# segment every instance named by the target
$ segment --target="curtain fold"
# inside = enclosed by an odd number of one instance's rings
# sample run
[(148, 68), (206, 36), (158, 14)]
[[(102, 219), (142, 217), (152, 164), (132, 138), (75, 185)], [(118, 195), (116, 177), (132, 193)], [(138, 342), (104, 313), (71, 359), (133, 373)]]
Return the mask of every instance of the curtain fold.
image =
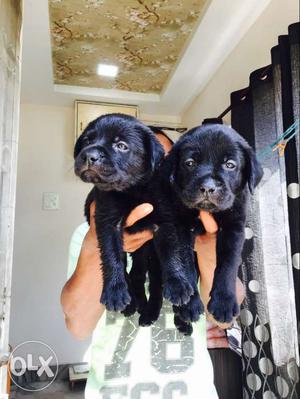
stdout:
[[(299, 22), (294, 24), (290, 25), (288, 30), (289, 34), (290, 58), (291, 67), (292, 85), (292, 91), (293, 113), (294, 119), (295, 121), (300, 119), (300, 89), (299, 91), (300, 83), (300, 26)], [(300, 149), (300, 139), (298, 134), (295, 138), (296, 142), (297, 159), (298, 173), (298, 179), (300, 175), (300, 155), (299, 157)]]
[[(299, 181), (298, 170), (297, 151), (299, 156), (299, 135), (297, 135), (287, 143), (285, 154), (286, 178), (288, 200), (288, 208), (290, 235), (291, 241), (292, 263), (294, 266), (293, 271), (295, 286), (298, 290), (298, 295), (296, 295), (296, 308), (299, 321), (300, 308), (299, 285), (299, 263), (300, 241), (300, 215)], [(289, 126), (295, 122), (294, 113), (293, 98), (300, 89), (299, 84), (297, 89), (296, 84), (292, 82), (291, 56), (290, 49), (290, 43), (289, 36), (279, 36), (279, 43), (282, 90), (282, 109), (283, 127), (285, 131)], [(299, 73), (299, 63), (298, 65), (298, 75)]]
[[(244, 368), (244, 398), (267, 399), (284, 398), (295, 399), (299, 398), (299, 355), (297, 325), (299, 321), (299, 234), (300, 230), (299, 201), (299, 133), (286, 144), (284, 156), (280, 156), (278, 151), (263, 154), (260, 160), (264, 170), (264, 176), (255, 196), (251, 198), (246, 230), (246, 240), (243, 252), (243, 262), (240, 273), (246, 287), (246, 299), (241, 310), (243, 360)], [(254, 71), (250, 76), (249, 87), (235, 92), (231, 94), (232, 125), (254, 148), (259, 155), (299, 118), (299, 27), (299, 23), (289, 26), (289, 35), (279, 37), (278, 45), (271, 50), (272, 64)]]

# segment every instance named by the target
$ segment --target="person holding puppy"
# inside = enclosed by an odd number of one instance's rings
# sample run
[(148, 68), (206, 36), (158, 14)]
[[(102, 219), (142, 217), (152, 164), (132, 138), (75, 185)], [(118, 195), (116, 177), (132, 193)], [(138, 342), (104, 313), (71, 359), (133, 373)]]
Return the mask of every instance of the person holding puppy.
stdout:
[[(138, 327), (136, 314), (127, 319), (122, 315), (111, 312), (105, 312), (105, 307), (99, 301), (103, 286), (103, 278), (99, 266), (101, 262), (93, 217), (91, 217), (90, 226), (86, 224), (75, 232), (72, 241), (73, 247), (69, 264), (69, 278), (62, 291), (61, 300), (67, 327), (74, 336), (82, 340), (93, 332), (91, 367), (88, 379), (85, 396), (87, 399), (96, 398), (110, 399), (119, 398), (142, 398), (143, 393), (162, 399), (177, 397), (195, 399), (194, 392), (206, 399), (214, 399), (218, 397), (213, 383), (213, 373), (210, 359), (206, 347), (205, 320), (203, 316), (195, 325), (193, 337), (186, 337), (179, 334), (173, 324), (172, 319), (172, 307), (165, 303), (158, 321), (149, 328)], [(200, 212), (199, 216), (206, 230), (206, 235), (196, 237), (195, 245), (200, 273), (200, 291), (203, 302), (207, 304), (212, 284), (216, 260), (216, 234), (218, 227), (212, 216), (206, 212)], [(153, 237), (149, 230), (132, 235), (124, 233), (124, 251), (130, 253), (135, 251)], [(128, 228), (154, 210), (151, 204), (141, 204), (132, 211), (126, 221)], [(156, 131), (156, 135), (166, 153), (171, 149), (172, 143), (162, 132)], [(208, 333), (218, 335), (224, 345), (224, 338), (217, 327), (212, 327)], [(237, 282), (237, 295), (241, 303), (243, 296), (242, 286)], [(94, 215), (94, 204), (91, 205), (91, 215)], [(226, 395), (219, 398), (225, 399)]]

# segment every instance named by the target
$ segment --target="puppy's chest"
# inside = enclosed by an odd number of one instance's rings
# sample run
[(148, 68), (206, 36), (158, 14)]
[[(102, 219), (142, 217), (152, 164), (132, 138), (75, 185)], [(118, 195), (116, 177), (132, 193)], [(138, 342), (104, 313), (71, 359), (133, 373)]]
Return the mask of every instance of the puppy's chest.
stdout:
[[(153, 206), (153, 201), (151, 201), (151, 196), (148, 191), (148, 190), (142, 187), (138, 187), (128, 192), (98, 192), (97, 199), (97, 212), (101, 219), (103, 219), (113, 224), (115, 223), (119, 224), (121, 221), (121, 224), (125, 223), (128, 216), (136, 207), (144, 203), (151, 203)], [(153, 222), (154, 213), (149, 215), (149, 216), (136, 223), (136, 230), (140, 224), (145, 225)]]
[(205, 233), (205, 230), (202, 222), (199, 218), (198, 216), (199, 212), (198, 211), (188, 210), (182, 211), (178, 212), (177, 211), (177, 215), (176, 220), (179, 226), (181, 226), (190, 231), (196, 235), (201, 235)]
[[(175, 206), (176, 212), (176, 216), (175, 218), (179, 226), (184, 226), (188, 230), (197, 235), (202, 235), (206, 233), (204, 226), (199, 216), (199, 210), (193, 209), (188, 209), (181, 206)], [(219, 228), (223, 228), (222, 227), (224, 216), (223, 212), (219, 212), (212, 214)]]

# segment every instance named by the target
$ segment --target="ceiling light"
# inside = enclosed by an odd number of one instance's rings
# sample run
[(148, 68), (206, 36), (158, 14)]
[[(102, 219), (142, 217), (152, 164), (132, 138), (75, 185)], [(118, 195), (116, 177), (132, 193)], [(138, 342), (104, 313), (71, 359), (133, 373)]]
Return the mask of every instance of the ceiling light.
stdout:
[(116, 77), (118, 73), (118, 66), (105, 64), (98, 64), (97, 69), (97, 74), (103, 76), (112, 77)]

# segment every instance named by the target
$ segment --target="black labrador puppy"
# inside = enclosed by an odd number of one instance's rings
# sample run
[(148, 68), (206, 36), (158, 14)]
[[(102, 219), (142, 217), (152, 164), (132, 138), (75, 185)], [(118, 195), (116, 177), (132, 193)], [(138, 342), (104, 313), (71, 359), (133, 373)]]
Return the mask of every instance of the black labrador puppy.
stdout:
[[(219, 227), (217, 235), (217, 263), (208, 306), (208, 310), (218, 322), (230, 322), (239, 312), (239, 308), (236, 298), (236, 281), (238, 268), (241, 263), (241, 255), (244, 242), (244, 234), (246, 218), (248, 191), (252, 192), (263, 176), (262, 169), (256, 158), (255, 153), (245, 140), (233, 129), (219, 124), (196, 127), (187, 132), (173, 147), (163, 164), (160, 171), (161, 185), (172, 206), (181, 245), (185, 246), (186, 258), (191, 265), (193, 242), (194, 234), (203, 234), (204, 228), (198, 217), (199, 210), (205, 210), (212, 213)], [(177, 316), (177, 325), (181, 321), (190, 319), (186, 313), (188, 308), (190, 314), (194, 304), (189, 303), (182, 306), (175, 306), (174, 311)], [(190, 284), (195, 285), (195, 270), (190, 266)]]
[[(169, 207), (167, 203), (160, 206), (161, 202), (157, 184), (157, 170), (163, 159), (164, 152), (162, 147), (151, 130), (135, 118), (121, 114), (108, 114), (100, 117), (90, 123), (79, 138), (75, 146), (74, 154), (75, 162), (75, 173), (85, 182), (95, 184), (86, 201), (85, 211), (88, 222), (90, 205), (93, 200), (96, 204), (95, 218), (97, 235), (103, 265), (104, 285), (101, 300), (108, 310), (123, 311), (127, 315), (134, 313), (136, 309), (141, 313), (140, 324), (148, 325), (158, 318), (162, 300), (162, 294), (175, 305), (184, 305), (189, 301), (194, 289), (193, 285), (189, 282), (184, 269), (184, 258), (180, 252), (179, 241), (173, 226), (169, 222), (168, 211)], [(127, 216), (136, 206), (146, 202), (154, 203), (154, 211), (127, 230), (130, 234), (147, 229), (155, 232), (159, 226), (153, 241), (145, 245), (133, 254), (133, 267), (128, 277), (125, 264), (122, 238)], [(145, 273), (149, 272), (150, 286), (150, 297), (148, 305), (144, 290)], [(165, 211), (165, 215), (161, 218), (159, 210)]]

